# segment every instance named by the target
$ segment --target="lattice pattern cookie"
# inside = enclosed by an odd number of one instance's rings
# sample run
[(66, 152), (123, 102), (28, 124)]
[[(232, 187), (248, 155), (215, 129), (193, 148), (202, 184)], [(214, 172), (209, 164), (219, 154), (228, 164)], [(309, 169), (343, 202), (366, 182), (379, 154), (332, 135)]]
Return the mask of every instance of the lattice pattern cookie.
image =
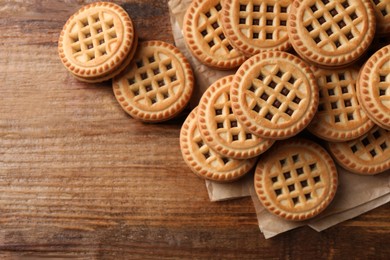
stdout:
[(186, 41), (187, 45), (195, 57), (201, 62), (209, 66), (221, 69), (228, 69), (235, 68), (242, 64), (246, 59), (244, 55), (237, 51), (226, 37), (221, 26), (220, 14), (222, 10), (221, 0), (196, 0), (191, 3), (184, 18), (183, 27), (184, 38)]
[(334, 163), (332, 159), (325, 149), (313, 142), (308, 140), (292, 138), (275, 144), (274, 146), (261, 157), (255, 171), (254, 184), (257, 196), (266, 209), (276, 215), (289, 220), (303, 220), (311, 218), (323, 211), (329, 204), (332, 200), (336, 192), (338, 180), (337, 171)]
[(192, 94), (194, 81), (191, 67), (184, 55), (175, 47), (167, 43), (159, 41), (148, 41), (140, 44), (137, 51), (136, 55), (127, 70), (119, 76), (113, 79), (113, 90), (116, 97), (123, 109), (133, 117), (144, 121), (155, 122), (167, 120), (175, 116), (184, 109)]
[(390, 32), (390, 1), (388, 0), (370, 0), (373, 4), (375, 12), (377, 24), (376, 29), (376, 33), (379, 34), (389, 34)]
[(255, 157), (264, 152), (275, 142), (272, 140), (260, 138), (247, 131), (238, 121), (231, 108), (230, 93), (230, 86), (233, 79), (233, 74), (220, 79), (210, 86), (203, 95), (199, 103), (198, 110), (198, 123), (200, 132), (205, 142), (217, 152), (224, 156), (230, 157), (231, 158), (242, 159)]
[(288, 31), (290, 36), (290, 40), (294, 48), (302, 57), (318, 66), (327, 67), (338, 67), (345, 66), (351, 63), (361, 56), (369, 46), (373, 39), (375, 32), (376, 21), (372, 3), (368, 0), (296, 0), (292, 5), (288, 23)]
[(58, 50), (61, 60), (65, 66), (76, 78), (89, 82), (97, 82), (109, 79), (120, 72), (131, 60), (137, 40), (132, 21), (124, 9), (115, 4), (106, 2), (97, 2), (85, 6), (68, 19), (60, 35), (58, 46)]
[(329, 70), (312, 68), (319, 87), (319, 103), (317, 112), (312, 121), (308, 126), (308, 130), (317, 136), (328, 141), (339, 142), (355, 139), (369, 131), (373, 127), (374, 123), (369, 118), (361, 107), (356, 95), (356, 82), (359, 70), (354, 67), (337, 70)]
[(383, 128), (390, 130), (390, 44), (377, 51), (373, 56), (372, 55), (362, 68), (359, 74), (357, 91), (359, 101), (369, 117), (377, 124)]
[(372, 175), (390, 170), (390, 131), (383, 129), (378, 126), (374, 126), (368, 133), (357, 139), (346, 142), (336, 143), (329, 143), (329, 150), (337, 162), (346, 169), (352, 172), (365, 175)]
[(180, 145), (182, 154), (185, 162), (195, 174), (202, 178), (220, 182), (230, 182), (242, 177), (254, 167), (256, 163), (256, 158), (240, 160), (236, 159), (233, 159), (220, 155), (210, 148), (203, 140), (198, 127), (197, 120), (197, 108), (195, 108), (189, 115), (183, 124), (180, 133)]
[(247, 60), (239, 69), (235, 75), (230, 91), (231, 100), (233, 111), (240, 123), (250, 132), (263, 138), (284, 139), (295, 135), (305, 128), (313, 117), (316, 111), (318, 103), (318, 89), (313, 74), (307, 65), (297, 57), (284, 52), (270, 51), (258, 54)]
[(287, 29), (287, 24), (288, 14), (292, 0), (224, 0), (223, 16), (222, 20), (226, 35), (237, 49), (249, 56), (256, 54), (262, 51), (271, 50), (279, 50), (283, 51), (290, 48), (290, 44)]

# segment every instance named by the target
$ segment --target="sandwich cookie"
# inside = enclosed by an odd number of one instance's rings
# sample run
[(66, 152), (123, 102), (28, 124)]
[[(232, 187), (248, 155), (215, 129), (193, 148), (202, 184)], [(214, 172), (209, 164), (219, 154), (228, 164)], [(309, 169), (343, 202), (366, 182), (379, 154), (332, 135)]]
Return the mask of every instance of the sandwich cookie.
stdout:
[(69, 18), (60, 34), (58, 45), (58, 52), (62, 62), (67, 69), (79, 80), (91, 83), (104, 81), (109, 79), (120, 73), (130, 62), (134, 55), (138, 39), (132, 21), (126, 11), (118, 5), (107, 2), (97, 2), (85, 6)]
[(376, 19), (372, 3), (368, 0), (295, 0), (291, 7), (288, 23), (288, 31), (291, 42), (295, 50), (303, 59), (321, 67), (342, 67), (352, 63), (360, 57), (367, 49), (371, 43), (375, 34)]
[(292, 138), (291, 139), (278, 142), (269, 150), (263, 155), (261, 155), (255, 171), (254, 184), (256, 193), (259, 199), (265, 208), (272, 213), (287, 220), (305, 220), (314, 217), (324, 210), (330, 203), (334, 197), (337, 189), (338, 181), (338, 177), (336, 167), (331, 157), (324, 148), (309, 140)]
[(191, 52), (199, 61), (208, 66), (219, 69), (231, 69), (239, 66), (246, 60), (245, 56), (234, 48), (223, 32), (221, 24), (221, 18), (222, 7), (221, 0), (195, 0), (190, 5), (185, 15), (183, 23), (183, 32), (186, 43)]
[(327, 70), (313, 67), (312, 69), (316, 78), (319, 89), (319, 103), (317, 112), (307, 129), (316, 136), (325, 140), (335, 142), (340, 142), (355, 139), (369, 131), (374, 125), (361, 107), (356, 94), (356, 81), (358, 76), (359, 70), (354, 67), (336, 70)]
[(318, 88), (313, 73), (305, 63), (297, 57), (286, 52), (272, 51), (268, 51), (256, 55), (247, 60), (238, 70), (235, 75), (233, 81), (230, 91), (230, 95), (233, 112), (236, 116), (239, 122), (250, 132), (260, 137), (268, 139), (285, 139), (297, 134), (305, 128), (312, 119), (317, 109), (318, 101)]
[(231, 108), (230, 91), (230, 86), (233, 79), (233, 74), (220, 79), (210, 86), (203, 95), (199, 103), (198, 110), (198, 120), (199, 130), (204, 141), (214, 150), (224, 156), (238, 159), (242, 159), (255, 157), (264, 152), (275, 142), (273, 140), (260, 138), (247, 131), (238, 121)]
[(285, 51), (291, 47), (287, 30), (287, 24), (288, 14), (290, 11), (290, 6), (293, 0), (225, 0), (223, 3), (223, 12), (222, 19), (223, 27), (227, 37), (236, 48), (247, 56), (252, 56), (262, 51), (273, 50)]
[(180, 134), (180, 145), (183, 158), (186, 163), (195, 174), (202, 178), (219, 182), (230, 182), (238, 179), (242, 177), (247, 173), (255, 166), (257, 159), (255, 158), (241, 160), (229, 158), (218, 154), (209, 147), (203, 140), (198, 127), (197, 120), (197, 108), (195, 108), (188, 116), (182, 126)]
[(191, 67), (184, 55), (174, 46), (161, 41), (147, 41), (140, 44), (133, 60), (127, 69), (120, 75), (113, 79), (113, 90), (116, 98), (124, 110), (134, 118), (147, 122), (158, 122), (167, 120), (179, 114), (185, 107), (189, 101), (193, 91), (194, 79)]

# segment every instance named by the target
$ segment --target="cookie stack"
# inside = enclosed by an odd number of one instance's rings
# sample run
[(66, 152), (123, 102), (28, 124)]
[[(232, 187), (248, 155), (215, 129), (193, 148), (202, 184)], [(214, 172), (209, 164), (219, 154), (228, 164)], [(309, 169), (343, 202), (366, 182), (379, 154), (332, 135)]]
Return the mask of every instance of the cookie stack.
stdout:
[[(185, 16), (183, 32), (189, 49), (200, 62), (211, 67), (224, 69), (238, 67), (234, 74), (220, 79), (209, 87), (200, 100), (198, 107), (193, 110), (182, 127), (180, 142), (184, 159), (196, 175), (215, 181), (233, 181), (240, 177), (257, 163), (254, 180), (255, 190), (260, 200), (269, 211), (288, 220), (304, 220), (315, 216), (327, 207), (335, 195), (338, 181), (334, 159), (341, 166), (354, 173), (369, 175), (380, 173), (390, 169), (390, 54), (388, 23), (390, 6), (383, 1), (357, 0), (284, 0), (228, 0), (220, 1), (197, 0), (192, 3)], [(375, 36), (385, 40), (383, 44), (373, 43)], [(224, 67), (223, 59), (233, 59)], [(246, 59), (238, 59), (240, 52)]]

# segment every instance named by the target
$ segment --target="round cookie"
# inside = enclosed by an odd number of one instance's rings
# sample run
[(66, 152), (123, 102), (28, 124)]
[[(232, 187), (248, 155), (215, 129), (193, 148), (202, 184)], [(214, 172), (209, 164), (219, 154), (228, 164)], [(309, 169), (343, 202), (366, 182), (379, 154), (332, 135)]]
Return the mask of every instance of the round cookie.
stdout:
[(194, 56), (201, 62), (208, 66), (220, 69), (231, 69), (240, 66), (246, 59), (244, 55), (235, 49), (227, 38), (226, 38), (221, 26), (221, 19), (220, 19), (222, 8), (221, 0), (195, 0), (190, 5), (184, 17), (183, 24), (183, 35), (188, 47)]
[(158, 41), (148, 41), (140, 44), (136, 54), (126, 71), (113, 79), (113, 90), (116, 98), (124, 110), (134, 118), (148, 122), (158, 122), (168, 120), (175, 116), (183, 110), (187, 104), (192, 94), (194, 82), (193, 73), (190, 65), (182, 53), (174, 46), (164, 42)]
[(223, 3), (223, 15), (222, 17), (223, 27), (227, 37), (236, 48), (248, 56), (252, 56), (262, 51), (273, 50), (285, 51), (291, 47), (287, 31), (287, 24), (288, 14), (292, 0), (225, 0)]
[(264, 139), (256, 136), (247, 131), (238, 121), (231, 108), (230, 93), (230, 86), (233, 79), (233, 74), (222, 78), (213, 83), (204, 93), (198, 105), (198, 126), (203, 139), (212, 149), (223, 156), (239, 159), (243, 159), (255, 157), (264, 152), (275, 142), (269, 139)]
[(357, 88), (358, 98), (363, 108), (372, 121), (383, 128), (390, 130), (390, 44), (378, 50), (373, 56), (372, 55), (361, 69), (359, 75)]
[(338, 181), (336, 166), (328, 153), (319, 145), (309, 140), (292, 138), (277, 143), (260, 158), (256, 168), (254, 180), (254, 185), (257, 196), (265, 208), (272, 213), (287, 220), (305, 220), (314, 217), (324, 210), (332, 200), (336, 192)]
[(317, 112), (307, 129), (316, 136), (325, 140), (335, 142), (340, 142), (355, 139), (369, 131), (375, 125), (368, 117), (362, 108), (357, 98), (356, 89), (356, 81), (358, 76), (359, 70), (354, 67), (336, 70), (327, 70), (313, 67), (312, 69), (316, 78), (319, 89), (319, 103)]
[(288, 30), (291, 43), (298, 54), (304, 59), (320, 67), (342, 67), (352, 63), (360, 57), (367, 49), (372, 41), (375, 34), (376, 21), (372, 3), (368, 0), (297, 0), (292, 4), (288, 22)]
[(256, 163), (257, 159), (255, 158), (241, 160), (228, 158), (220, 155), (211, 149), (203, 140), (198, 127), (197, 120), (197, 108), (195, 108), (188, 116), (182, 126), (180, 134), (180, 145), (183, 158), (186, 163), (195, 174), (202, 178), (219, 182), (230, 182), (238, 179), (242, 177), (252, 169)]
[(386, 34), (390, 34), (390, 1), (386, 0), (371, 0), (371, 3), (372, 1), (374, 7), (377, 24), (376, 27), (376, 33), (381, 35)]
[(83, 7), (68, 19), (61, 32), (58, 43), (58, 52), (62, 62), (67, 69), (77, 78), (89, 82), (98, 82), (106, 80), (112, 75), (119, 73), (121, 69), (125, 69), (124, 63), (129, 62), (129, 54), (135, 53), (132, 49), (137, 40), (132, 21), (126, 11), (118, 5), (107, 2), (96, 2)]
[(365, 175), (372, 175), (390, 170), (390, 131), (384, 129), (377, 126), (375, 126), (366, 134), (354, 140), (338, 143), (328, 143), (329, 150), (333, 157), (338, 163), (339, 165), (348, 170), (355, 173)]
[(316, 111), (318, 103), (318, 90), (313, 73), (305, 63), (297, 57), (286, 52), (272, 51), (268, 51), (256, 55), (247, 60), (238, 70), (234, 77), (230, 92), (231, 101), (234, 114), (236, 115), (239, 122), (250, 132), (263, 138), (276, 139), (285, 139), (297, 134), (307, 126), (313, 117)]

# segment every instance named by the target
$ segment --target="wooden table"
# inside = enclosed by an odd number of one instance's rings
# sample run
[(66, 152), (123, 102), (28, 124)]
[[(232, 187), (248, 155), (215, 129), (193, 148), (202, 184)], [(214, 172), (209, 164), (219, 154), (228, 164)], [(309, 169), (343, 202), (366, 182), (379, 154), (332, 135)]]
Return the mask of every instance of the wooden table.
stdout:
[[(297, 229), (267, 240), (260, 233), (251, 198), (215, 203), (209, 201), (204, 181), (193, 175), (182, 159), (179, 147), (179, 131), (185, 115), (163, 124), (142, 124), (125, 114), (115, 99), (109, 82), (100, 84), (86, 84), (78, 82), (64, 68), (57, 55), (57, 40), (61, 29), (67, 18), (89, 0), (48, 1), (30, 0), (18, 1), (0, 0), (0, 256), (10, 258), (29, 256), (39, 257), (120, 258), (215, 258), (253, 259), (266, 258), (310, 259), (319, 257), (349, 259), (353, 256), (360, 258), (389, 258), (390, 224), (390, 206), (386, 205), (320, 233), (306, 227)], [(118, 1), (130, 14), (136, 25), (141, 40), (158, 39), (173, 43), (167, 1), (141, 0)]]

